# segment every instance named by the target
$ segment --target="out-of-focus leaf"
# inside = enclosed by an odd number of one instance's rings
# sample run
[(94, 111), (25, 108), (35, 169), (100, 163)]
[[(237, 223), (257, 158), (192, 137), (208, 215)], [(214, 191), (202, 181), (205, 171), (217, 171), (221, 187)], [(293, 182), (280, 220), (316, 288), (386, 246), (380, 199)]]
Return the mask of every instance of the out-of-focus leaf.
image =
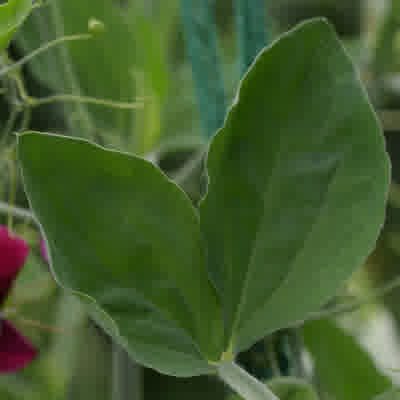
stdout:
[[(52, 0), (49, 4), (34, 11), (23, 27), (18, 37), (18, 42), (26, 52), (32, 51), (47, 42), (61, 36), (87, 32), (89, 20), (95, 18), (105, 24), (105, 30), (104, 34), (94, 35), (93, 39), (69, 43), (65, 54), (62, 47), (52, 49), (33, 59), (29, 64), (36, 77), (58, 93), (71, 93), (76, 94), (76, 88), (72, 87), (69, 81), (69, 74), (73, 74), (83, 95), (119, 101), (134, 101), (134, 78), (132, 71), (135, 59), (133, 26), (129, 25), (125, 19), (122, 10), (111, 0), (87, 0), (83, 1), (75, 0), (64, 1)], [(96, 128), (100, 131), (118, 131), (121, 136), (125, 137), (132, 134), (133, 124), (133, 111), (107, 107), (87, 106)], [(70, 104), (66, 110), (72, 109)], [(75, 117), (68, 114), (69, 119)]]
[(389, 182), (389, 162), (378, 122), (352, 63), (332, 28), (325, 20), (315, 19), (299, 25), (260, 54), (242, 82), (235, 102), (222, 129), (218, 132), (211, 145), (207, 162), (209, 177), (208, 193), (200, 208), (202, 230), (207, 242), (208, 266), (223, 305), (227, 338), (234, 353), (245, 349), (269, 333), (301, 320), (331, 297), (356, 268), (361, 265), (374, 246), (383, 221)]
[[(47, 240), (52, 267), (59, 282), (66, 287), (86, 294), (113, 319), (119, 332), (112, 331), (108, 322), (106, 328), (140, 363), (171, 375), (190, 376), (213, 371), (207, 360), (218, 360), (222, 351), (222, 319), (215, 292), (208, 278), (198, 216), (190, 201), (178, 187), (170, 181), (152, 164), (139, 158), (101, 148), (85, 141), (52, 135), (31, 132), (19, 135), (19, 156), (22, 166), (25, 186), (32, 208), (41, 224)], [(103, 318), (95, 318), (102, 325)]]
[(21, 25), (32, 10), (32, 0), (9, 0), (8, 2), (0, 5), (0, 52), (4, 51), (8, 46), (17, 28)]
[(314, 361), (314, 369), (323, 390), (329, 393), (337, 400), (362, 400), (369, 399), (378, 394), (390, 388), (391, 384), (390, 380), (379, 372), (368, 353), (360, 346), (355, 339), (332, 321), (328, 320), (319, 320), (306, 323), (303, 329), (305, 343)]
[[(29, 65), (36, 77), (55, 92), (76, 93), (80, 90), (83, 95), (125, 102), (135, 101), (136, 97), (144, 96), (148, 99), (144, 108), (137, 111), (123, 110), (116, 108), (85, 105), (85, 109), (89, 110), (91, 121), (97, 131), (104, 134), (104, 140), (109, 144), (141, 154), (149, 152), (158, 142), (162, 131), (161, 120), (162, 108), (167, 99), (168, 84), (170, 80), (167, 59), (170, 30), (176, 11), (175, 1), (164, 2), (160, 7), (160, 18), (153, 16), (146, 17), (137, 2), (125, 5), (122, 9), (114, 0), (89, 0), (82, 2), (76, 0), (66, 1), (52, 0), (50, 4), (35, 11), (24, 26), (17, 40), (24, 51), (29, 52), (49, 41), (65, 34), (73, 34), (86, 32), (88, 24), (93, 27), (93, 21), (98, 21), (96, 27), (104, 26), (104, 32), (96, 35), (90, 40), (70, 43), (46, 52), (32, 60)], [(65, 113), (68, 119), (78, 118), (74, 112), (79, 105), (65, 104)], [(71, 86), (69, 77), (73, 73), (78, 87)], [(77, 133), (70, 129), (71, 136)]]

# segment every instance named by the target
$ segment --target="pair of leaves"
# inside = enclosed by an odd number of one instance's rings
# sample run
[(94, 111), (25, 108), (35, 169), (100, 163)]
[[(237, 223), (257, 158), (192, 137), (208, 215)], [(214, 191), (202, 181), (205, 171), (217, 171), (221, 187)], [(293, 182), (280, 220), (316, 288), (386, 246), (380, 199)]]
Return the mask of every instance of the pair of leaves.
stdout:
[(52, 267), (58, 281), (67, 288), (86, 294), (85, 299), (97, 321), (141, 363), (171, 375), (190, 376), (214, 371), (214, 363), (227, 351), (233, 356), (269, 333), (304, 319), (334, 294), (337, 289), (372, 249), (382, 223), (389, 181), (389, 166), (379, 125), (353, 66), (330, 25), (325, 20), (317, 19), (300, 25), (261, 53), (243, 80), (224, 127), (217, 133), (210, 146), (207, 165), (209, 177), (208, 193), (197, 211), (182, 191), (152, 164), (134, 156), (107, 150), (82, 140), (32, 132), (20, 135), (18, 147), (26, 191), (33, 210), (41, 224), (49, 247)]
[(9, 0), (8, 2), (0, 5), (0, 52), (4, 51), (8, 46), (15, 32), (32, 10), (32, 0)]

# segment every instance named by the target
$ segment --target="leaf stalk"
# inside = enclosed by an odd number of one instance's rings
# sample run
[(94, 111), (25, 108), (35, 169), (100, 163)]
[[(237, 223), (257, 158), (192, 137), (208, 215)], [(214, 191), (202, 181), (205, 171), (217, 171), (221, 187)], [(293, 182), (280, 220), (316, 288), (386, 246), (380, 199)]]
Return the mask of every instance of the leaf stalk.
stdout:
[(233, 361), (224, 360), (217, 364), (217, 371), (220, 378), (236, 392), (246, 400), (279, 400), (279, 398), (272, 393), (265, 384), (259, 381), (248, 373)]

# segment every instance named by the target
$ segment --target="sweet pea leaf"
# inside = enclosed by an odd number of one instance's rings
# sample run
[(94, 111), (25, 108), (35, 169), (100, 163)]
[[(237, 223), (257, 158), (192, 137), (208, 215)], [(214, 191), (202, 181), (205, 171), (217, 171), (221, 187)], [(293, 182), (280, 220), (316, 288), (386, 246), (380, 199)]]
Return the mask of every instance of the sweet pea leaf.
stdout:
[(309, 351), (314, 362), (314, 370), (322, 389), (336, 399), (345, 400), (363, 400), (368, 399), (390, 388), (391, 384), (390, 379), (382, 374), (375, 365), (371, 357), (354, 338), (331, 320), (317, 320), (315, 321), (307, 322), (303, 328), (304, 340), (306, 346)]
[(94, 319), (139, 362), (167, 374), (179, 376), (191, 376), (212, 371), (209, 361), (217, 361), (222, 351), (222, 319), (215, 291), (208, 278), (198, 216), (186, 195), (153, 164), (137, 157), (105, 149), (82, 140), (53, 135), (29, 132), (18, 136), (18, 149), (26, 191), (33, 211), (40, 222), (47, 242), (53, 271), (58, 282), (67, 288), (86, 295), (79, 296), (94, 314)]
[(8, 46), (15, 32), (32, 10), (32, 0), (9, 0), (8, 2), (0, 5), (0, 52), (4, 51)]
[(217, 134), (211, 144), (207, 163), (209, 178), (208, 194), (200, 205), (201, 225), (207, 243), (208, 266), (222, 303), (226, 328), (226, 343), (234, 353), (246, 349), (266, 334), (304, 319), (335, 294), (336, 290), (363, 261), (373, 248), (383, 221), (389, 181), (389, 164), (380, 127), (353, 65), (330, 25), (324, 19), (314, 19), (298, 26), (261, 53), (244, 78), (224, 126)]

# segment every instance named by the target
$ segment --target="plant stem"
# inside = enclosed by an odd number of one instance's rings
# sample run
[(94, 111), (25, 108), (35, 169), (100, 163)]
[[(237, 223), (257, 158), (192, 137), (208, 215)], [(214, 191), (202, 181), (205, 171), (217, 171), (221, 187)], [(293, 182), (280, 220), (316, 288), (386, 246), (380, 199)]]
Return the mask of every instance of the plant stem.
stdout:
[(140, 371), (140, 367), (133, 361), (130, 358), (124, 349), (118, 343), (112, 342), (112, 349), (112, 400), (140, 400), (142, 397), (142, 392)]
[(134, 102), (130, 103), (126, 102), (120, 102), (104, 99), (86, 96), (82, 96), (69, 94), (59, 94), (41, 98), (30, 98), (31, 104), (34, 108), (35, 107), (55, 102), (67, 102), (82, 103), (91, 104), (108, 107), (123, 109), (135, 109), (140, 108), (144, 106), (144, 102)]
[(36, 221), (34, 217), (30, 211), (28, 210), (17, 207), (2, 201), (0, 201), (0, 214), (8, 214), (6, 215), (12, 214), (13, 216), (25, 219), (31, 220), (32, 222), (36, 223)]
[(224, 86), (218, 58), (217, 33), (215, 18), (215, 10), (216, 0), (202, 0), (198, 1), (186, 0), (181, 0), (181, 8), (182, 12), (186, 45), (192, 66), (193, 78), (198, 100), (201, 121), (204, 128), (205, 137), (209, 138), (213, 136), (216, 132), (223, 124), (226, 111)]
[(112, 345), (112, 400), (124, 400), (123, 394), (122, 382), (122, 358), (121, 360), (122, 354), (122, 350), (119, 345), (113, 342)]
[(53, 47), (57, 46), (62, 43), (70, 41), (83, 40), (87, 40), (92, 38), (94, 36), (91, 34), (75, 34), (77, 35), (63, 36), (51, 41), (43, 45), (18, 61), (1, 69), (0, 70), (0, 76), (5, 75), (15, 70), (24, 65), (34, 58), (42, 53), (47, 51)]
[(222, 361), (217, 364), (217, 369), (219, 377), (236, 392), (246, 400), (279, 400), (279, 398), (270, 391), (267, 386), (250, 375), (233, 361), (227, 361)]
[(265, 0), (236, 0), (236, 22), (239, 41), (239, 56), (240, 72), (242, 76), (247, 70), (260, 50), (268, 43), (268, 25), (266, 22)]
[[(15, 161), (15, 150), (13, 149), (10, 153), (8, 162), (9, 170), (9, 197), (8, 195), (10, 205), (12, 206), (15, 204), (17, 187), (17, 175)], [(12, 232), (13, 222), (13, 213), (9, 211), (8, 216), (8, 228), (10, 232)]]

